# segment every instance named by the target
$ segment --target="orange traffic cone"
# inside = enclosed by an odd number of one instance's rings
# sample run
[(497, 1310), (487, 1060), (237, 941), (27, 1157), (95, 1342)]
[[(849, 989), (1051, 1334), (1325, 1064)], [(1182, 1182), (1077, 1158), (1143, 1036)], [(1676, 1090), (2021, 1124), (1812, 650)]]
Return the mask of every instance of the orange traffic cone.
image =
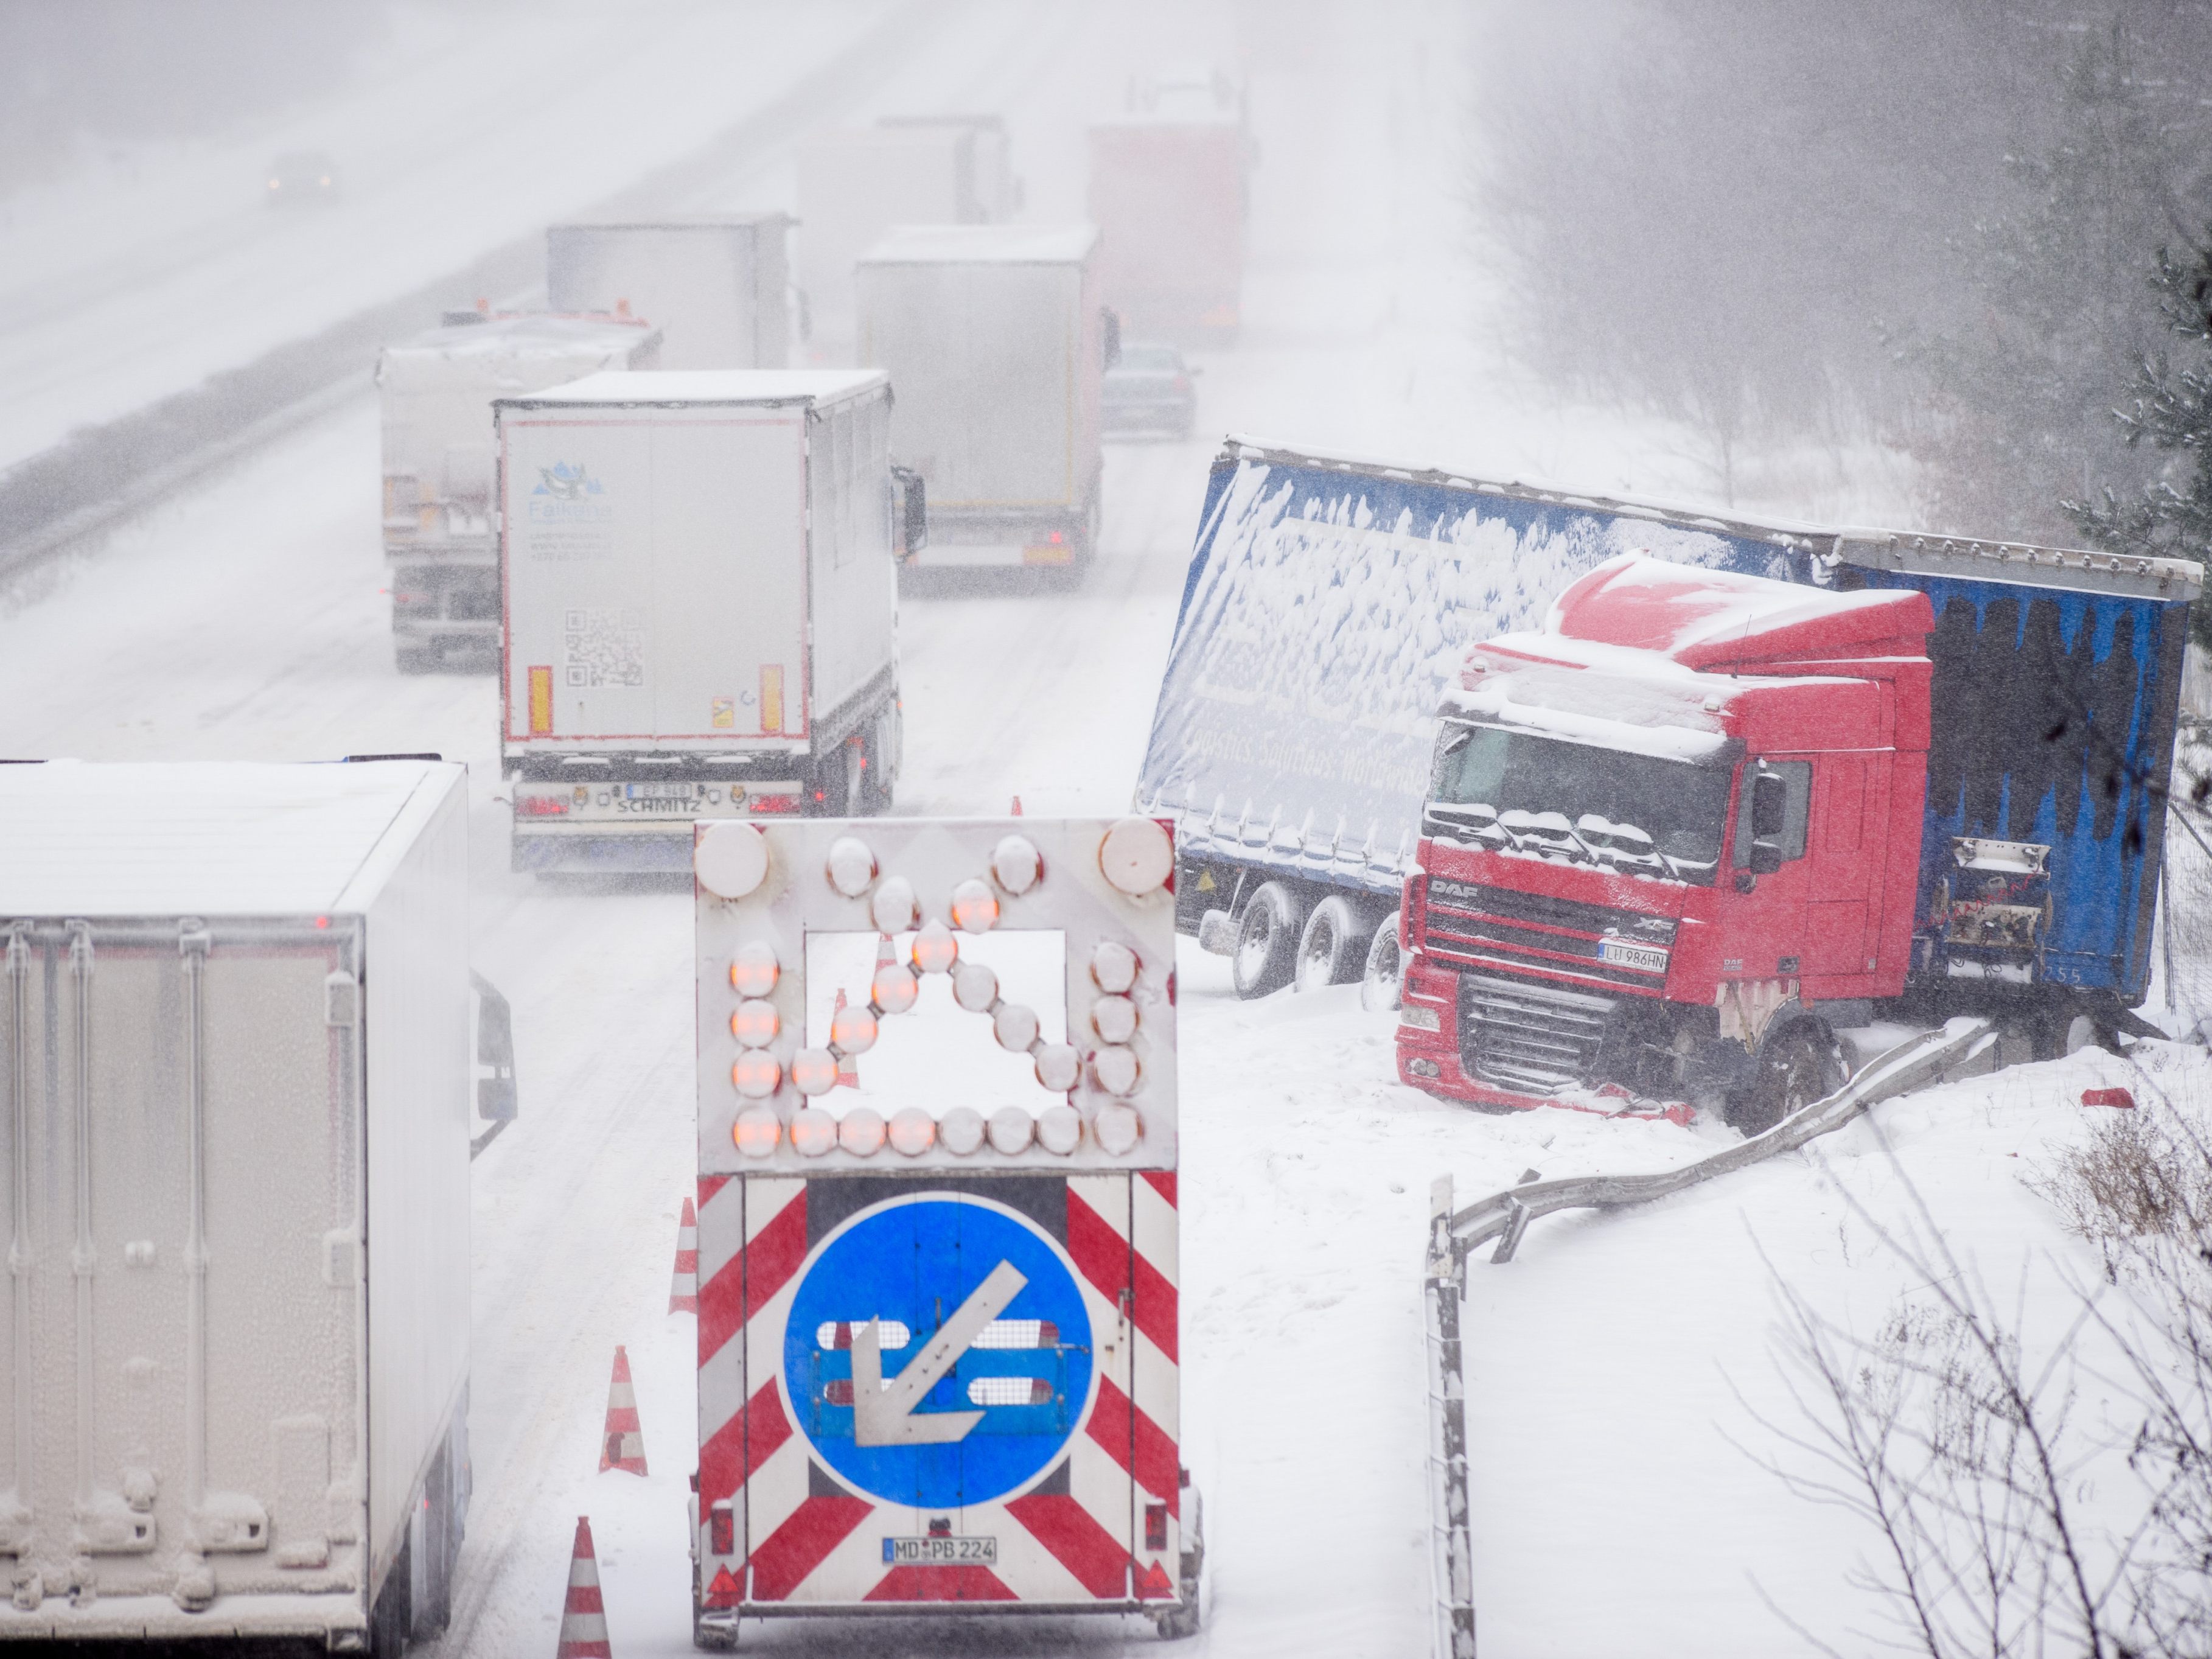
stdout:
[[(855, 1057), (851, 1054), (840, 1054), (836, 1086), (857, 1088), (859, 1085)], [(845, 992), (841, 987), (836, 992), (833, 1012), (833, 1025), (836, 1013), (846, 1008), (848, 1001)], [(881, 961), (881, 946), (878, 957)]]
[(1020, 798), (1018, 794), (1013, 796), (1012, 801), (1011, 816), (1024, 816)]
[(885, 966), (894, 965), (897, 962), (894, 943), (890, 934), (879, 934), (878, 947), (875, 960), (875, 968), (879, 970)]
[(615, 1353), (603, 1438), (600, 1472), (617, 1469), (642, 1476), (647, 1473), (635, 1396), (625, 1346), (617, 1346)]
[(668, 1312), (698, 1312), (696, 1214), (693, 1199), (687, 1197), (683, 1201)]
[(577, 1525), (556, 1659), (612, 1659), (589, 1519), (580, 1516)]

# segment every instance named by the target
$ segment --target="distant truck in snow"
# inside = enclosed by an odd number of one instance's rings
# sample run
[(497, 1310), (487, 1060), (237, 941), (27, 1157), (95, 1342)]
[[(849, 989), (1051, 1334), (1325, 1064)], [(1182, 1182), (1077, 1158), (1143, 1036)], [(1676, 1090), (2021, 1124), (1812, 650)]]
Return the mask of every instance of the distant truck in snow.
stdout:
[(799, 281), (826, 349), (849, 343), (854, 320), (854, 267), (865, 253), (895, 226), (1000, 223), (1012, 218), (1020, 199), (1003, 123), (994, 116), (889, 117), (872, 126), (825, 132), (803, 142), (798, 149)]
[(780, 212), (628, 222), (556, 224), (547, 230), (548, 301), (555, 311), (614, 313), (647, 318), (663, 336), (659, 358), (651, 367), (670, 369), (781, 369), (787, 365), (791, 327), (787, 241), (790, 219)]
[(375, 375), (380, 395), (383, 459), (382, 536), (391, 580), (392, 627), (398, 665), (404, 672), (422, 672), (459, 659), (489, 672), (497, 665), (500, 617), (496, 543), (493, 509), (495, 455), (491, 403), (495, 397), (535, 391), (605, 369), (656, 368), (661, 335), (635, 318), (456, 311), (440, 327), (382, 351)]
[(1231, 443), (1215, 467), (1139, 793), (1140, 807), (1178, 818), (1180, 923), (1231, 959), (1240, 993), (1350, 978), (1363, 957), (1378, 985), (1403, 972), (1399, 1073), (1417, 1087), (1499, 1109), (1560, 1100), (1610, 1112), (1722, 1112), (1753, 1130), (1842, 1081), (1838, 1031), (1977, 1012), (1999, 1020), (2008, 1061), (2148, 1028), (2130, 1012), (2146, 994), (2186, 624), (2202, 573), (2191, 562), (1870, 532), (1810, 531)]
[(469, 1503), (471, 1042), (466, 777), (460, 765), (392, 761), (334, 765), (34, 763), (0, 767), (0, 1127), (9, 1148), (0, 1214), (15, 1270), (1, 1385), (0, 1568), (0, 1647), (16, 1640), (232, 1650), (258, 1639), (386, 1656), (444, 1628)]
[(1131, 337), (1163, 338), (1184, 346), (1220, 345), (1233, 340), (1241, 325), (1250, 149), (1247, 131), (1238, 115), (1193, 113), (1171, 102), (1163, 114), (1135, 113), (1091, 127), (1087, 213), (1102, 234), (1100, 279), (1103, 301), (1118, 313)]
[(1096, 287), (1096, 230), (1079, 225), (1048, 228), (1007, 226), (902, 226), (873, 246), (858, 268), (860, 362), (889, 371), (898, 396), (891, 426), (891, 455), (927, 486), (929, 547), (908, 568), (1081, 569), (1096, 550), (1103, 461), (1099, 387), (1112, 337)]
[(895, 475), (890, 459), (890, 389), (881, 373), (844, 371), (609, 373), (496, 405), (503, 481), (501, 562), (505, 603), (501, 755), (513, 801), (516, 869), (647, 871), (687, 867), (695, 818), (878, 814), (890, 805), (900, 750), (895, 562), (904, 538), (921, 532), (918, 486)]

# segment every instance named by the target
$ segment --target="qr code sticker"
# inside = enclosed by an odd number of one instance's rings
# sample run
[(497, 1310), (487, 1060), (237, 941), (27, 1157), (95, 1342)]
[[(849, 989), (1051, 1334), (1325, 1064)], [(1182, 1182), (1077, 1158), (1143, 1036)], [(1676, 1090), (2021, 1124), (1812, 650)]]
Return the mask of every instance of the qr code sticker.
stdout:
[(564, 613), (564, 681), (568, 688), (641, 687), (645, 683), (643, 611), (638, 609), (574, 608)]

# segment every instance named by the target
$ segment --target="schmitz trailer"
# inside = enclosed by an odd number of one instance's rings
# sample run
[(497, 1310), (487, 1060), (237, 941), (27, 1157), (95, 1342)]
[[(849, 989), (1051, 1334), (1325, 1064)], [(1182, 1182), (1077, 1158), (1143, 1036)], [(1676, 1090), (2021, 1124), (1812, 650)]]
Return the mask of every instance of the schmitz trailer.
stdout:
[(1203, 1549), (1200, 1505), (1180, 1462), (1176, 1068), (1171, 836), (1152, 819), (1042, 820), (699, 824), (696, 848), (699, 1172), (699, 1460), (694, 1509), (695, 1629), (701, 1647), (737, 1646), (739, 1620), (812, 1614), (1146, 1613), (1174, 1636), (1196, 1630)]
[(458, 658), (492, 671), (497, 665), (499, 639), (498, 562), (494, 514), (495, 453), (491, 403), (495, 397), (536, 391), (607, 369), (656, 368), (660, 334), (635, 318), (599, 315), (494, 314), (465, 310), (449, 313), (442, 326), (382, 351), (376, 373), (382, 411), (384, 550), (390, 571), (394, 643), (401, 672), (419, 673)]
[(646, 318), (663, 333), (663, 348), (655, 367), (672, 370), (781, 369), (789, 350), (788, 276), (786, 245), (790, 219), (781, 212), (633, 222), (556, 225), (547, 230), (548, 294), (556, 311), (621, 313)]
[(443, 1628), (469, 1499), (470, 1034), (465, 773), (460, 766), (401, 761), (329, 765), (27, 763), (0, 767), (0, 1130), (8, 1147), (0, 1202), (11, 1265), (0, 1479), (0, 1641), (199, 1643), (224, 1654), (256, 1638), (387, 1656)]
[(1134, 115), (1091, 127), (1088, 215), (1102, 233), (1100, 283), (1105, 301), (1120, 314), (1129, 338), (1163, 338), (1184, 345), (1223, 344), (1232, 339), (1241, 323), (1241, 288), (1245, 257), (1249, 153), (1246, 131), (1239, 119)]
[(861, 362), (889, 370), (899, 397), (891, 431), (891, 454), (927, 485), (929, 549), (906, 568), (1082, 568), (1096, 548), (1103, 457), (1099, 392), (1108, 341), (1094, 274), (1097, 231), (1080, 226), (1041, 229), (1024, 227), (902, 227), (871, 249), (858, 269)]
[(890, 804), (899, 752), (895, 561), (921, 503), (889, 464), (890, 388), (877, 372), (674, 372), (599, 374), (537, 397), (497, 403), (502, 474), (503, 769), (512, 786), (516, 869), (681, 870), (688, 866), (694, 818), (880, 812)]

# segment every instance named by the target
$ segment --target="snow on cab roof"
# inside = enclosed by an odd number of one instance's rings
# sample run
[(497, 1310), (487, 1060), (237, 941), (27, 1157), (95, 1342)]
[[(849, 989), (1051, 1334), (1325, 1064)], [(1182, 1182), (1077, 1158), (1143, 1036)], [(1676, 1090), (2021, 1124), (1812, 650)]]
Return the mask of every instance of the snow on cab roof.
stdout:
[(495, 408), (526, 409), (586, 405), (831, 403), (888, 384), (888, 375), (880, 370), (615, 370), (601, 372), (544, 392), (496, 399)]
[(58, 917), (290, 915), (332, 912), (418, 789), (452, 787), (459, 767), (418, 760), (336, 764), (240, 763), (100, 763), (60, 760), (0, 766), (0, 918)]
[(908, 225), (893, 227), (865, 253), (860, 264), (987, 263), (1079, 264), (1092, 252), (1099, 235), (1095, 225), (1081, 224), (1042, 228), (1011, 225)]

